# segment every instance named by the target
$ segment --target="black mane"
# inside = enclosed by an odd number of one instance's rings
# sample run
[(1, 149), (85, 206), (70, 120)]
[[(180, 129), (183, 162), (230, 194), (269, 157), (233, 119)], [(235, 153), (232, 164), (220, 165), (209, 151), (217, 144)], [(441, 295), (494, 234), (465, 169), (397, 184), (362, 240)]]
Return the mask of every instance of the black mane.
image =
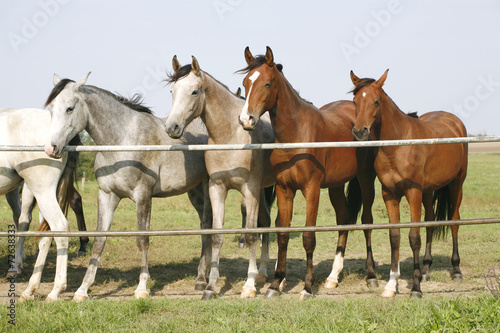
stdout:
[(361, 81), (350, 91), (348, 92), (351, 93), (351, 92), (355, 95), (363, 88), (367, 86), (376, 81), (375, 79), (369, 78), (364, 78), (359, 80)]
[[(264, 55), (257, 55), (248, 66), (240, 70), (236, 71), (236, 73), (245, 74), (249, 73), (252, 70), (259, 67), (265, 63), (266, 59)], [(279, 72), (282, 72), (283, 66), (280, 64), (275, 64)]]
[[(136, 111), (150, 114), (154, 114), (150, 109), (143, 104), (143, 98), (141, 94), (136, 94), (131, 98), (126, 98), (122, 96), (112, 93), (106, 90), (91, 86), (87, 86), (92, 89), (86, 89), (82, 91), (87, 92), (92, 92), (93, 87), (94, 88), (104, 92), (112, 96), (116, 100), (122, 104)], [(70, 82), (76, 82), (70, 79), (63, 79), (55, 85), (50, 94), (45, 104), (45, 108), (53, 101)]]
[(45, 104), (45, 107), (47, 107), (59, 94), (65, 87), (68, 83), (72, 82), (76, 82), (70, 79), (63, 79), (57, 83), (52, 90)]
[(189, 64), (182, 66), (178, 71), (171, 74), (167, 74), (167, 76), (168, 76), (166, 80), (167, 84), (172, 84), (176, 82), (180, 79), (186, 76), (191, 72), (192, 68), (191, 64)]

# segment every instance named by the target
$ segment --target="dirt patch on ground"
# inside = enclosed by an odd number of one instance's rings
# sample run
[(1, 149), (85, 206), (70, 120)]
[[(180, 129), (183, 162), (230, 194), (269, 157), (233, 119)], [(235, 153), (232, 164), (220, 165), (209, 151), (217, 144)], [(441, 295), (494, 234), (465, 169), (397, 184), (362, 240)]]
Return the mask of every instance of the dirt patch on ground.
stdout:
[(469, 152), (474, 153), (500, 153), (500, 142), (487, 142), (485, 143), (475, 143), (469, 144)]

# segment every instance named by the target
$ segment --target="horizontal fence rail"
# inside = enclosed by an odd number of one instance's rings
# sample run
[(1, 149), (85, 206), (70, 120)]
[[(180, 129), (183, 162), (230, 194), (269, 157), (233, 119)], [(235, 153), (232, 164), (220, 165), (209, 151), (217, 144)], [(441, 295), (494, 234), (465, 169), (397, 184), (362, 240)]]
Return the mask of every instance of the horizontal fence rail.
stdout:
[[(360, 147), (370, 147), (416, 145), (443, 144), (471, 143), (500, 142), (500, 137), (489, 136), (483, 137), (469, 137), (449, 138), (427, 139), (403, 140), (352, 141), (344, 142), (314, 142), (292, 143), (273, 143), (251, 144), (235, 144), (213, 145), (209, 144), (191, 145), (147, 145), (119, 146), (67, 146), (63, 149), (67, 151), (90, 152), (141, 151), (191, 151), (214, 150), (248, 150), (271, 149), (293, 149), (316, 148), (337, 148)], [(0, 145), (0, 151), (44, 151), (44, 146), (22, 146)]]
[[(239, 234), (244, 233), (249, 234), (268, 233), (313, 232), (342, 231), (386, 229), (394, 229), (460, 225), (471, 225), (500, 223), (500, 218), (490, 218), (486, 219), (474, 219), (460, 220), (438, 221), (416, 222), (379, 224), (342, 225), (326, 226), (304, 227), (281, 227), (259, 228), (238, 228), (216, 229), (200, 229), (178, 230), (160, 230), (138, 231), (76, 231), (72, 232), (68, 231), (35, 231), (15, 232), (15, 236), (24, 237), (79, 237), (83, 236), (94, 237), (123, 237), (146, 236), (169, 236), (192, 235), (232, 234)], [(0, 232), (0, 237), (5, 237), (12, 236), (13, 232)]]

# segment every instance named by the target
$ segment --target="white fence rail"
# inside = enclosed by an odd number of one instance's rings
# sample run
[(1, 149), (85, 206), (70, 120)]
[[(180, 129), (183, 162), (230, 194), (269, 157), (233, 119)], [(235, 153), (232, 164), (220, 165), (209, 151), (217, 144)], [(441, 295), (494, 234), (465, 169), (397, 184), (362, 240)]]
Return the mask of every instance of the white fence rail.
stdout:
[[(315, 232), (355, 230), (427, 227), (432, 226), (471, 225), (495, 223), (500, 223), (500, 218), (490, 218), (488, 219), (480, 219), (445, 221), (418, 222), (389, 224), (352, 225), (304, 227), (272, 228), (256, 228), (248, 229), (244, 228), (212, 229), (170, 230), (130, 231), (109, 231), (105, 232), (93, 231), (82, 232), (78, 231), (46, 231), (42, 232), (38, 231), (15, 232), (15, 236), (24, 237), (78, 237), (82, 236), (97, 237), (167, 236), (186, 235), (221, 234), (258, 233), (293, 232)], [(445, 138), (433, 139), (403, 140), (370, 141), (336, 142), (277, 143), (258, 144), (204, 145), (147, 145), (125, 146), (67, 146), (64, 150), (81, 152), (140, 151), (189, 151), (212, 150), (241, 150), (325, 148), (370, 147), (416, 145), (471, 143), (500, 142), (500, 137), (490, 136), (478, 137)], [(18, 146), (0, 145), (0, 151), (44, 151), (44, 146)], [(0, 232), (0, 237), (13, 236), (8, 232)]]
[[(189, 151), (212, 150), (246, 150), (269, 149), (292, 149), (315, 148), (335, 148), (358, 147), (369, 147), (392, 146), (415, 145), (442, 144), (473, 143), (496, 142), (500, 142), (500, 137), (490, 136), (482, 137), (470, 137), (450, 138), (428, 139), (402, 140), (355, 141), (343, 142), (315, 142), (293, 143), (274, 143), (252, 144), (235, 144), (213, 145), (206, 144), (198, 145), (147, 145), (119, 146), (66, 146), (65, 150), (69, 151), (88, 152), (93, 152), (102, 151), (106, 152), (127, 151)], [(0, 145), (0, 151), (44, 151), (44, 146), (22, 146)]]

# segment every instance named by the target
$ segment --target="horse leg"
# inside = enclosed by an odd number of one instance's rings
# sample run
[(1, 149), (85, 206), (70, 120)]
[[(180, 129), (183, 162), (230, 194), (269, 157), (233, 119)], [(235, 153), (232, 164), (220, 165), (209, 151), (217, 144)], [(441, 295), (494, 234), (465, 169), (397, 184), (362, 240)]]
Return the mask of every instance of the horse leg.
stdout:
[[(209, 277), (209, 281), (204, 291), (202, 298), (204, 300), (208, 300), (217, 295), (216, 284), (220, 275), (219, 268), (220, 252), (222, 247), (224, 235), (222, 234), (213, 234), (212, 236), (211, 267)], [(225, 202), (227, 195), (227, 190), (224, 184), (217, 184), (211, 181), (209, 183), (209, 192), (213, 215), (213, 229), (222, 229), (224, 224)]]
[[(430, 267), (432, 264), (433, 259), (432, 258), (432, 242), (434, 227), (426, 227), (426, 247), (424, 256), (423, 260), (422, 277), (422, 282), (430, 281)], [(425, 221), (434, 221), (434, 214), (432, 202), (433, 200), (433, 192), (427, 192), (422, 194), (422, 200), (425, 211)]]
[[(389, 230), (391, 250), (391, 268), (389, 281), (384, 288), (382, 295), (384, 297), (392, 297), (398, 292), (398, 280), (400, 276), (399, 250), (400, 246), (400, 229), (394, 228)], [(383, 186), (382, 191), (383, 197), (388, 213), (389, 223), (400, 223), (400, 217), (399, 204), (401, 198)]]
[[(277, 232), (278, 250), (278, 255), (277, 259), (274, 279), (267, 291), (265, 296), (269, 298), (280, 294), (280, 292), (285, 286), (287, 250), (290, 234), (287, 233)], [(279, 214), (278, 227), (290, 227), (293, 210), (293, 200), (297, 191), (277, 185), (276, 187), (276, 191)]]
[[(74, 212), (76, 216), (78, 229), (80, 231), (87, 231), (85, 221), (83, 210), (82, 202), (82, 198), (80, 194), (75, 189), (73, 192), (73, 197), (70, 201), (70, 207)], [(86, 235), (85, 237), (80, 237), (80, 247), (78, 251), (78, 257), (86, 253), (86, 249), (89, 239)]]
[[(300, 299), (306, 299), (313, 296), (312, 287), (315, 281), (314, 277), (313, 256), (316, 244), (315, 232), (303, 232), (303, 245), (306, 252), (306, 272), (304, 288), (300, 295)], [(306, 226), (315, 226), (317, 218), (319, 203), (320, 191), (319, 182), (316, 183), (302, 191), (306, 199)]]
[[(50, 190), (51, 196), (47, 191), (41, 192), (29, 185), (35, 196), (39, 206), (40, 211), (43, 215), (48, 223), (52, 231), (69, 231), (69, 225), (57, 201), (55, 187), (53, 192)], [(67, 266), (69, 237), (55, 237), (55, 241), (57, 250), (56, 269), (53, 289), (47, 296), (46, 301), (57, 301), (59, 293), (67, 287)], [(41, 275), (47, 254), (51, 243), (50, 238), (45, 237), (40, 240), (39, 253), (34, 271), (34, 280), (30, 279), (29, 285), (23, 295), (28, 297), (32, 295), (34, 290), (39, 286)]]
[[(269, 263), (270, 259), (269, 252), (269, 233), (263, 233), (261, 243), (261, 255), (259, 267), (259, 273), (255, 279), (256, 283), (266, 283), (268, 275), (267, 272), (267, 267)], [(258, 227), (262, 227), (266, 228), (270, 227), (271, 223), (271, 218), (270, 213), (271, 207), (271, 203), (268, 203), (266, 197), (265, 193), (266, 189), (262, 189), (261, 192), (259, 208)]]
[[(208, 179), (204, 181), (194, 189), (188, 192), (189, 199), (196, 210), (200, 219), (200, 225), (201, 229), (212, 229), (212, 210), (208, 193)], [(211, 259), (211, 235), (202, 235), (202, 248), (195, 285), (195, 290), (202, 291), (206, 288), (208, 282), (207, 277), (209, 273), (209, 263)]]
[[(325, 282), (325, 288), (332, 289), (336, 288), (338, 284), (338, 277), (344, 266), (344, 259), (346, 244), (348, 236), (348, 231), (339, 231), (339, 235), (338, 240), (335, 258), (332, 266), (332, 270)], [(329, 195), (330, 201), (335, 211), (337, 225), (344, 225), (348, 223), (348, 215), (347, 204), (344, 192), (344, 185), (339, 187), (329, 188)]]
[[(245, 228), (246, 226), (247, 212), (246, 207), (244, 201), (242, 201), (241, 204), (240, 211), (241, 209), (242, 221), (242, 228)], [(238, 247), (241, 248), (245, 247), (245, 236), (243, 233), (240, 237), (238, 244)]]
[[(448, 215), (453, 220), (459, 220), (460, 218), (459, 208), (462, 200), (463, 192), (462, 187), (465, 176), (459, 176), (454, 179), (449, 185), (448, 183), (450, 196), (449, 200), (450, 204)], [(454, 225), (456, 226), (451, 226), (452, 234), (453, 249), (451, 261), (453, 269), (452, 272), (452, 279), (456, 281), (462, 281), (463, 279), (462, 273), (460, 269), (460, 258), (458, 248), (458, 233), (459, 225)]]
[[(375, 196), (375, 188), (374, 183), (376, 176), (376, 171), (371, 167), (367, 170), (360, 171), (357, 176), (361, 187), (362, 203), (362, 209), (361, 220), (362, 224), (373, 224), (372, 208)], [(375, 260), (374, 262), (371, 240), (372, 229), (362, 231), (364, 232), (367, 255), (366, 263), (367, 277), (367, 285), (372, 288), (379, 287), (378, 281), (375, 272)]]
[[(136, 289), (134, 294), (136, 298), (146, 298), (150, 295), (147, 289), (147, 283), (150, 277), (149, 273), (147, 256), (149, 248), (149, 236), (137, 236), (136, 240), (138, 248), (141, 253), (141, 270), (138, 287)], [(136, 200), (136, 204), (138, 224), (138, 231), (146, 231), (150, 230), (151, 206), (152, 202), (151, 193), (144, 191), (140, 196), (139, 200)]]
[[(241, 295), (242, 298), (251, 298), (255, 297), (256, 291), (255, 284), (255, 280), (258, 274), (256, 253), (257, 239), (257, 234), (253, 233), (245, 235), (245, 244), (249, 250), (249, 264), (248, 268), (247, 279), (243, 287)], [(247, 221), (246, 228), (256, 228), (258, 224), (259, 204), (261, 189), (257, 186), (250, 187), (248, 183), (242, 188), (242, 197), (244, 201), (247, 212)]]
[(41, 277), (45, 263), (52, 239), (51, 237), (42, 237), (39, 241), (39, 249), (37, 258), (34, 267), (32, 275), (29, 280), (28, 287), (21, 293), (20, 300), (34, 300), (34, 292), (40, 287)]
[[(410, 228), (409, 236), (410, 246), (412, 250), (413, 254), (414, 261), (413, 284), (411, 292), (411, 296), (421, 298), (422, 296), (422, 292), (420, 287), (420, 283), (422, 279), (422, 275), (420, 269), (419, 257), (421, 246), (420, 228)], [(412, 188), (407, 190), (405, 194), (407, 199), (410, 206), (410, 213), (412, 222), (421, 222), (422, 196), (422, 190), (418, 188)]]
[[(88, 299), (88, 288), (94, 283), (98, 265), (106, 242), (107, 237), (95, 237), (92, 250), (92, 255), (88, 267), (81, 285), (74, 295), (73, 300), (76, 301), (82, 301)], [(98, 220), (97, 231), (109, 231), (113, 218), (114, 212), (120, 201), (120, 198), (113, 193), (105, 193), (103, 190), (99, 189), (98, 196)]]

